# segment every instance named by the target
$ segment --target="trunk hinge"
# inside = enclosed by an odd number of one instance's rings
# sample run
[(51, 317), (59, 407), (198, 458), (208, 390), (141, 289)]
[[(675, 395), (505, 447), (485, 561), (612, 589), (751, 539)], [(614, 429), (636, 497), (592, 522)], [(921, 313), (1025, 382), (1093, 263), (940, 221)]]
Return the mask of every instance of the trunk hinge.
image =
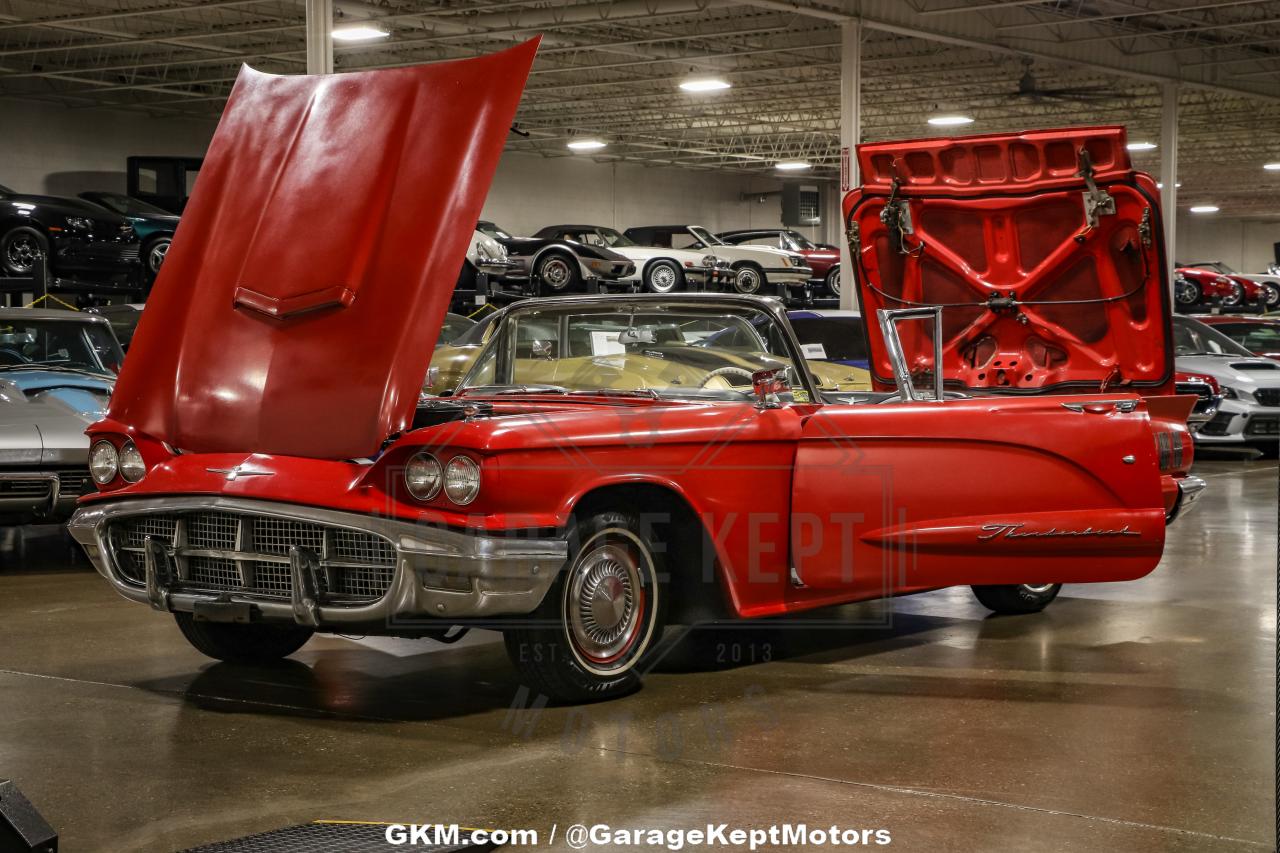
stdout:
[(880, 220), (889, 229), (891, 243), (896, 251), (905, 255), (923, 254), (924, 242), (918, 240), (913, 247), (907, 242), (907, 235), (914, 233), (909, 201), (905, 199), (898, 201), (897, 196), (901, 181), (895, 177), (892, 182), (890, 194), (880, 214)]
[(1116, 215), (1115, 199), (1104, 191), (1098, 188), (1093, 178), (1094, 170), (1090, 156), (1083, 146), (1078, 153), (1080, 169), (1077, 174), (1084, 179), (1087, 189), (1082, 195), (1084, 206), (1086, 226), (1075, 238), (1077, 242), (1082, 242), (1088, 232), (1098, 227), (1101, 215)]
[(1139, 237), (1144, 248), (1151, 248), (1153, 239), (1152, 233), (1151, 209), (1148, 207), (1144, 209), (1138, 228)]

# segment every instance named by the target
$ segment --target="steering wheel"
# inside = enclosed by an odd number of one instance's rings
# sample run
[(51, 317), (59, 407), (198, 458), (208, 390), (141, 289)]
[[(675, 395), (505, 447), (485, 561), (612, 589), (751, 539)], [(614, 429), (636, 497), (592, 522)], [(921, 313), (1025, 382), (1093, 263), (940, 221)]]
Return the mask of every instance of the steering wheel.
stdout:
[(17, 350), (9, 347), (0, 347), (0, 363), (11, 365), (20, 364), (31, 364), (32, 360)]
[(752, 371), (736, 366), (725, 366), (711, 371), (704, 376), (702, 381), (699, 386), (706, 389), (713, 379), (719, 378), (731, 387), (735, 384), (725, 377), (734, 376), (741, 376), (746, 378), (746, 383), (739, 383), (751, 386), (753, 374)]

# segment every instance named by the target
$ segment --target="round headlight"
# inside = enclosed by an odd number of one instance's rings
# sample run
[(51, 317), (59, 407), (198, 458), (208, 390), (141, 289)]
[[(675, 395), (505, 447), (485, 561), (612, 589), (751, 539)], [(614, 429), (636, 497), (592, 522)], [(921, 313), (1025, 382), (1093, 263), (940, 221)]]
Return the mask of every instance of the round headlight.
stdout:
[(142, 455), (132, 441), (127, 441), (122, 447), (119, 453), (119, 468), (121, 476), (128, 482), (135, 483), (142, 479), (146, 472), (146, 467)]
[(426, 501), (435, 497), (439, 492), (443, 480), (441, 465), (435, 457), (428, 453), (420, 453), (411, 458), (405, 469), (405, 486), (412, 496), (419, 500)]
[(468, 457), (459, 455), (454, 457), (446, 466), (444, 478), (444, 490), (448, 498), (457, 505), (464, 505), (471, 503), (476, 497), (480, 489), (480, 467)]
[(116, 449), (110, 442), (103, 440), (94, 444), (89, 454), (89, 465), (92, 476), (96, 483), (103, 485), (109, 483), (115, 479), (119, 470), (119, 458)]

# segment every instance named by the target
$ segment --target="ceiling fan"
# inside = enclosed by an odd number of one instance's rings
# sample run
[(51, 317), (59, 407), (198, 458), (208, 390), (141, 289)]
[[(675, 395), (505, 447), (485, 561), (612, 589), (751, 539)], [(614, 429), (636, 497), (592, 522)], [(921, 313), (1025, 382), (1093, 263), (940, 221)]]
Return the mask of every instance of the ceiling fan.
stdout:
[(1024, 71), (1018, 83), (1018, 90), (1010, 97), (1028, 99), (1039, 104), (1051, 100), (1089, 102), (1105, 100), (1115, 96), (1114, 92), (1105, 87), (1077, 87), (1041, 88), (1038, 84), (1032, 69), (1033, 60), (1025, 57), (1022, 61)]

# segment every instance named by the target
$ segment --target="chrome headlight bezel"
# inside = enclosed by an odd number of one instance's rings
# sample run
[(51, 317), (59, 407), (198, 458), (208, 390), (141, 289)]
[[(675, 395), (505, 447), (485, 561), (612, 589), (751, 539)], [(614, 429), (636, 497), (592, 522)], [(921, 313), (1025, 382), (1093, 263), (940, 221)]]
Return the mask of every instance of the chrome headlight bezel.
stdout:
[(145, 477), (147, 471), (144, 459), (133, 441), (126, 441), (117, 452), (117, 463), (119, 475), (128, 483), (136, 483)]
[(443, 468), (437, 458), (429, 452), (420, 452), (411, 457), (405, 466), (403, 474), (405, 487), (411, 496), (420, 501), (430, 501), (439, 494), (444, 482)]
[(444, 493), (451, 502), (460, 506), (470, 505), (477, 498), (481, 487), (481, 469), (479, 464), (467, 456), (459, 454), (450, 459), (444, 470)]
[[(119, 454), (114, 444), (107, 440), (101, 439), (93, 444), (89, 453), (89, 469), (94, 482), (99, 485), (106, 485), (114, 481), (119, 474)], [(99, 462), (104, 464), (99, 466)]]

